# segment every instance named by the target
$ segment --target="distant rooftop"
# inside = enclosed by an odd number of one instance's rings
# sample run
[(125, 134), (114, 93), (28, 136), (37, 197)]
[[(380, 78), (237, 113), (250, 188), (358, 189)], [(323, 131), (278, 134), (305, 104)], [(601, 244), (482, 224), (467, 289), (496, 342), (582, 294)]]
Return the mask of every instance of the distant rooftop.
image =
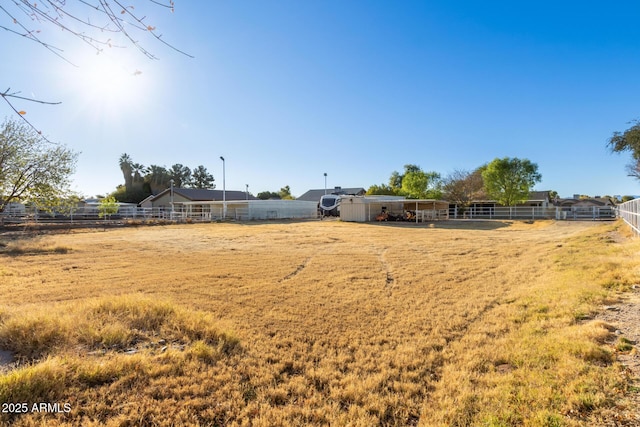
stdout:
[(335, 188), (319, 189), (312, 189), (301, 195), (297, 200), (312, 201), (319, 201), (322, 196), (326, 194), (333, 194), (356, 195), (364, 195), (367, 191), (362, 187), (353, 188), (333, 187)]

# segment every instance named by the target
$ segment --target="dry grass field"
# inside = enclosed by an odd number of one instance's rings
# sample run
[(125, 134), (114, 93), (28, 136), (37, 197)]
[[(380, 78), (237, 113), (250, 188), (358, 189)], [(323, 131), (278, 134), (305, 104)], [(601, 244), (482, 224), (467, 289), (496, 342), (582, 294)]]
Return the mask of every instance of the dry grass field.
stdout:
[(358, 426), (554, 426), (635, 425), (638, 421), (630, 400), (637, 391), (616, 358), (619, 352), (635, 352), (635, 346), (616, 346), (612, 326), (594, 316), (604, 305), (613, 304), (639, 280), (640, 239), (630, 237), (622, 223), (564, 222), (440, 222), (432, 225), (317, 222), (179, 225), (98, 230), (80, 230), (28, 236), (0, 235), (0, 349), (10, 353), (16, 362), (0, 368), (0, 423), (22, 426), (216, 426), (301, 426), (305, 425)]

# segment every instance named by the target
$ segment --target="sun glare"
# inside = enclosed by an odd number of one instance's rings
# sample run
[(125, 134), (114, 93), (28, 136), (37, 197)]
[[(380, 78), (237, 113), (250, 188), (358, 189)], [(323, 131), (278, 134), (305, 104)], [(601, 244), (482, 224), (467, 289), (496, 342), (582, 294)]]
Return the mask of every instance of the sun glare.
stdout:
[(98, 110), (111, 114), (128, 109), (136, 104), (142, 98), (141, 94), (146, 80), (141, 71), (124, 63), (104, 55), (97, 55), (79, 66), (77, 72), (78, 80), (72, 83), (76, 88), (78, 97)]

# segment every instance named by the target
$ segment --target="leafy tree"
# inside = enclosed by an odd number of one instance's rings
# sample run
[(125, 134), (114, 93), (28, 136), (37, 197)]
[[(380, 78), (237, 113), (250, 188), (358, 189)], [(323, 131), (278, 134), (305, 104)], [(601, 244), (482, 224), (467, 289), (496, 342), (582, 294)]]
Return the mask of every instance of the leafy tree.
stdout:
[(506, 157), (501, 159), (497, 158), (490, 162), (482, 172), (482, 175), (488, 196), (494, 199), (503, 206), (512, 206), (527, 200), (530, 192), (534, 185), (541, 180), (541, 176), (538, 170), (538, 166), (527, 159), (512, 158)]
[(262, 200), (277, 199), (281, 199), (280, 194), (276, 192), (264, 191), (259, 193), (258, 193), (256, 197)]
[(632, 162), (626, 165), (627, 175), (640, 180), (640, 120), (634, 120), (631, 127), (623, 132), (616, 131), (608, 141), (608, 145), (611, 151), (616, 153), (627, 152), (631, 152), (632, 158)]
[(468, 207), (472, 201), (486, 199), (486, 194), (484, 190), (484, 183), (481, 172), (481, 167), (473, 171), (461, 170), (456, 170), (449, 174), (443, 181), (443, 198), (451, 202), (455, 203), (462, 208)]
[(421, 199), (439, 199), (442, 197), (441, 184), (441, 177), (439, 173), (435, 172), (425, 172), (421, 170), (406, 172), (402, 180), (402, 194), (408, 198)]
[(78, 210), (79, 204), (82, 199), (79, 195), (75, 194), (71, 194), (66, 197), (59, 200), (59, 201), (55, 207), (55, 211), (60, 214), (70, 217), (73, 217), (73, 214)]
[(213, 189), (216, 187), (214, 183), (215, 179), (214, 179), (213, 175), (209, 174), (206, 168), (202, 164), (193, 170), (190, 183), (191, 187), (201, 189)]
[(628, 129), (623, 132), (615, 131), (610, 139), (609, 137), (608, 144), (609, 148), (614, 152), (630, 151), (633, 158), (637, 160), (640, 159), (640, 121), (635, 120), (632, 121), (633, 125)]
[(74, 172), (78, 154), (73, 152), (61, 145), (52, 145), (42, 138), (39, 134), (26, 124), (13, 120), (5, 120), (0, 129), (0, 212), (4, 211), (7, 205), (14, 201), (31, 201), (39, 207), (45, 206), (53, 208), (69, 195), (70, 176)]
[(389, 185), (371, 186), (367, 194), (380, 194), (399, 195), (411, 198), (433, 198), (438, 199), (442, 197), (441, 182), (441, 176), (436, 172), (425, 172), (418, 165), (412, 164), (406, 164), (402, 174), (394, 170), (389, 179)]
[(169, 170), (170, 179), (173, 179), (175, 187), (185, 187), (190, 184), (192, 172), (191, 172), (190, 168), (181, 164), (174, 164)]
[(389, 179), (389, 184), (388, 186), (394, 194), (398, 195), (401, 191), (403, 175), (400, 175), (400, 173), (396, 171), (393, 171)]
[[(129, 202), (126, 190), (126, 187), (123, 185), (117, 185), (116, 190), (108, 195), (114, 197), (117, 201), (122, 202)], [(97, 196), (99, 197), (97, 198), (105, 198), (103, 197)]]
[(117, 213), (119, 208), (118, 202), (113, 196), (109, 196), (100, 200), (98, 208), (98, 217), (106, 219), (112, 215)]
[(399, 195), (402, 193), (402, 185), (404, 177), (409, 173), (418, 172), (422, 171), (420, 167), (416, 165), (412, 164), (405, 164), (404, 167), (404, 173), (402, 174), (396, 171), (393, 171), (390, 177), (389, 182), (389, 187), (393, 190), (394, 194)]
[(373, 184), (375, 185), (370, 186), (365, 194), (370, 195), (395, 195), (397, 194), (394, 190), (390, 185), (383, 184), (377, 185)]
[(626, 195), (622, 197), (622, 201), (623, 203), (628, 201), (636, 199), (635, 198), (635, 197), (630, 195)]
[(292, 195), (290, 190), (290, 186), (289, 185), (285, 185), (287, 186), (281, 188), (278, 194), (279, 194), (280, 198), (286, 200), (291, 200), (295, 199)]
[[(139, 187), (136, 185), (133, 190), (127, 191), (125, 185), (118, 185), (115, 191), (109, 194), (109, 196), (113, 196), (118, 202), (129, 203), (139, 203), (147, 197), (152, 194), (150, 188), (149, 184), (143, 182), (141, 186)], [(99, 196), (96, 198), (104, 198)]]

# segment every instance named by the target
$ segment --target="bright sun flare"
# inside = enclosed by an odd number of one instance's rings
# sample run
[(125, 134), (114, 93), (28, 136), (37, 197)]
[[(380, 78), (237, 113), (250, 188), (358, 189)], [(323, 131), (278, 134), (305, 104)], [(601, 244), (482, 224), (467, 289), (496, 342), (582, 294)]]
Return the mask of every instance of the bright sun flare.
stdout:
[(121, 109), (132, 105), (139, 96), (144, 79), (141, 72), (135, 68), (127, 66), (105, 55), (97, 55), (80, 66), (77, 73), (78, 81), (74, 82), (80, 96), (88, 103), (103, 110)]

